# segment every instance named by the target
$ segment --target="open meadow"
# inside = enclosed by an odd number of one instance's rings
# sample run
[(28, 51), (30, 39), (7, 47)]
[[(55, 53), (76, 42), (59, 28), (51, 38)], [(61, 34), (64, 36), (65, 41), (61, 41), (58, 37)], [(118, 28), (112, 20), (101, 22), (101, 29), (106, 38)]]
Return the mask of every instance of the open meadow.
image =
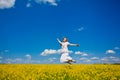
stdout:
[(120, 80), (120, 65), (110, 65), (96, 64), (92, 65), (94, 64), (75, 64), (71, 65), (65, 64), (0, 64), (0, 80)]

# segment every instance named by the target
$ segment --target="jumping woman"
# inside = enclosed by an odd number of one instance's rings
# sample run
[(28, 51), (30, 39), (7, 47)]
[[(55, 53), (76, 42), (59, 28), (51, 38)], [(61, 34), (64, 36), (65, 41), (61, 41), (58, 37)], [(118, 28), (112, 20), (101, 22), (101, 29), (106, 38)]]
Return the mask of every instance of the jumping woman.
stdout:
[(71, 64), (71, 62), (74, 62), (75, 64), (76, 60), (73, 60), (72, 57), (69, 56), (69, 53), (68, 46), (81, 46), (78, 44), (73, 44), (69, 43), (67, 38), (63, 38), (62, 43), (57, 37), (57, 39), (61, 46), (61, 52), (62, 54), (61, 55), (60, 62)]

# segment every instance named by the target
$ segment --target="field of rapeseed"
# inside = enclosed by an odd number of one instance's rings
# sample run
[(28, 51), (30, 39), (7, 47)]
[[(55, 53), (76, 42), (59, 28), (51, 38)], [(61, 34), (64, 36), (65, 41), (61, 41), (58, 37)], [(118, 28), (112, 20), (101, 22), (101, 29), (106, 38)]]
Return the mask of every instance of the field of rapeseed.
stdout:
[(63, 64), (0, 64), (0, 80), (120, 80), (120, 65), (104, 65), (100, 64), (102, 65), (96, 64), (97, 65), (87, 64), (89, 65), (81, 64), (75, 64), (71, 65)]

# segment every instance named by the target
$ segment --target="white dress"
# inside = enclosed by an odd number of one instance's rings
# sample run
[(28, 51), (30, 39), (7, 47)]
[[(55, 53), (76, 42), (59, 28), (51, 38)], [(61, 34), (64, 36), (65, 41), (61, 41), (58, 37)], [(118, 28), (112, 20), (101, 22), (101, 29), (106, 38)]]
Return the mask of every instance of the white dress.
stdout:
[(58, 38), (58, 41), (61, 45), (61, 55), (60, 62), (67, 62), (68, 60), (72, 60), (72, 57), (69, 56), (69, 53), (68, 46), (76, 46), (76, 44), (71, 44), (68, 42), (61, 42)]

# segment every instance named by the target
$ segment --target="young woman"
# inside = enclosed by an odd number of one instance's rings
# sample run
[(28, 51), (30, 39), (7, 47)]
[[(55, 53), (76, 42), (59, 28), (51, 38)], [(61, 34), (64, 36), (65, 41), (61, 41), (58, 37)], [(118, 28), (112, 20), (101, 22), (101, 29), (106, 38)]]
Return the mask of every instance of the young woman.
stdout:
[(73, 58), (69, 56), (69, 53), (68, 46), (81, 46), (78, 44), (73, 44), (69, 43), (67, 38), (63, 38), (63, 39), (62, 43), (57, 37), (57, 39), (61, 46), (61, 52), (62, 54), (61, 55), (60, 62), (62, 62), (66, 63), (71, 64), (71, 62), (76, 62), (76, 61), (72, 59)]

